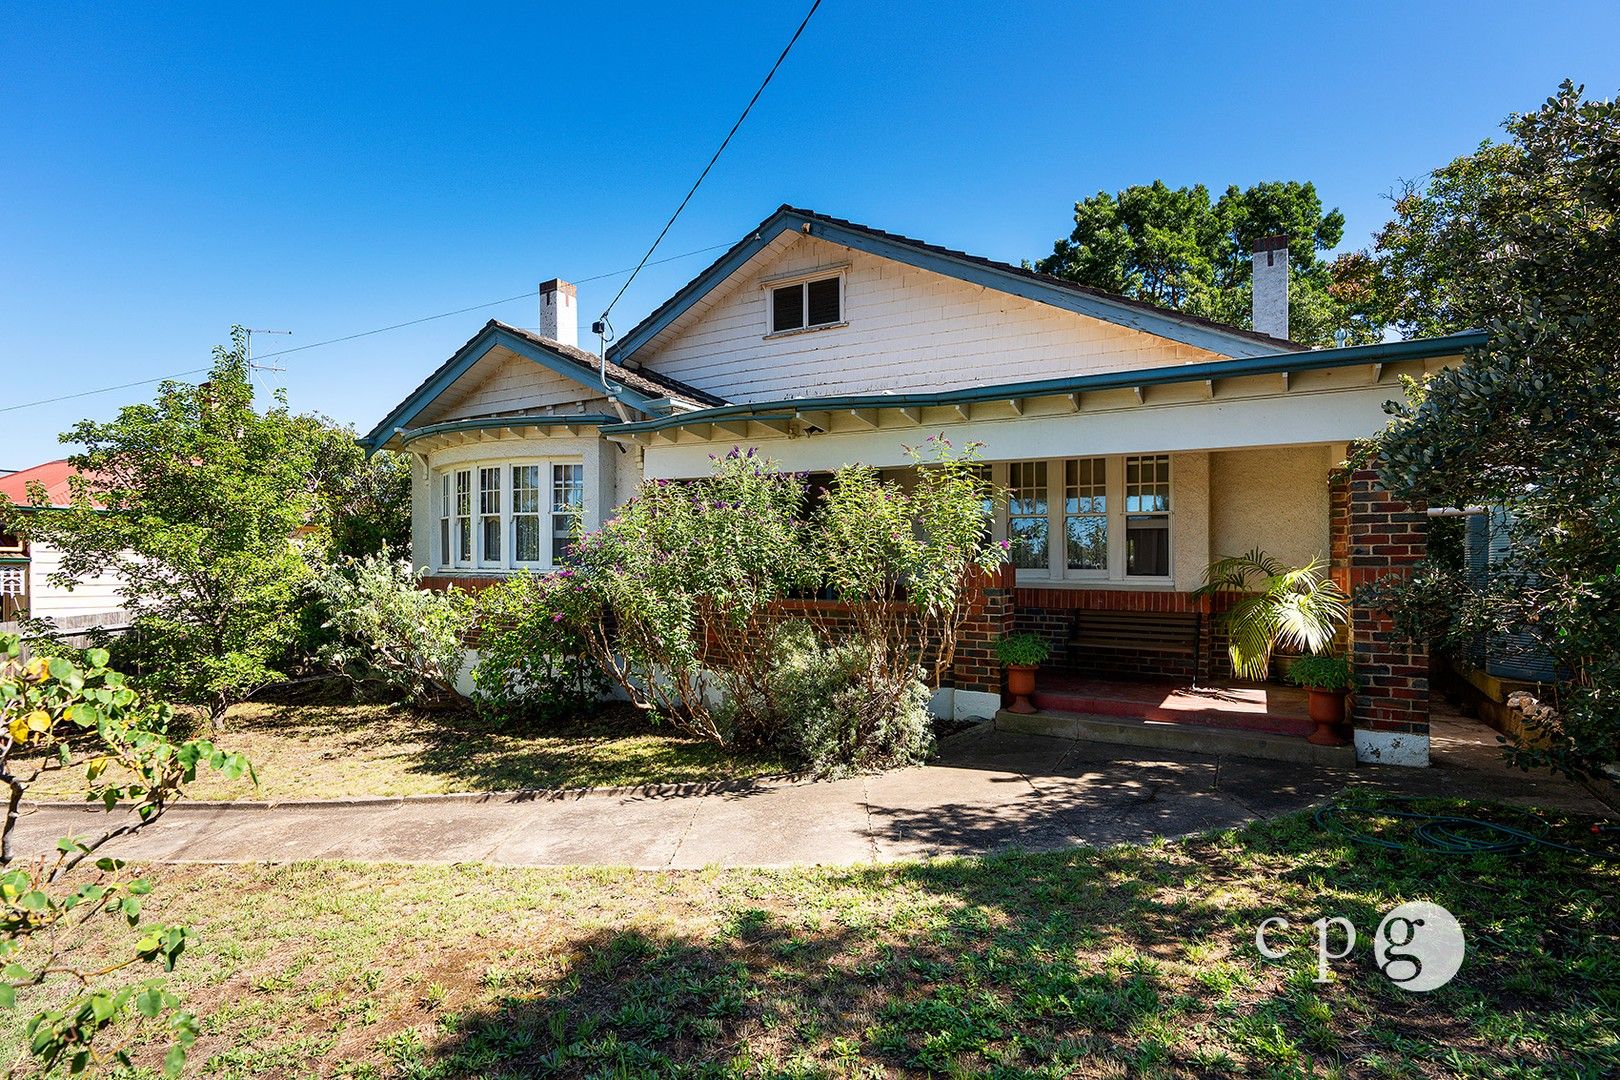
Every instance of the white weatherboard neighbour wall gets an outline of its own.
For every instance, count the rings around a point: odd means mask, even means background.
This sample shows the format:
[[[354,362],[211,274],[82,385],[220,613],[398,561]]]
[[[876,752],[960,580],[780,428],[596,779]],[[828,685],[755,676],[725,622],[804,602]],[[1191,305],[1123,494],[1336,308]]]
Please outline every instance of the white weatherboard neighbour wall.
[[[737,403],[842,393],[924,391],[1220,360],[1224,356],[801,235],[786,248],[764,251],[711,294],[699,311],[689,313],[633,357],[637,364]],[[816,268],[845,273],[843,326],[768,337],[769,281]]]
[[[52,584],[49,578],[61,568],[61,551],[48,544],[34,543],[30,545],[29,585],[31,617],[46,618],[100,614],[121,611],[123,605],[118,593],[121,582],[116,574],[106,573],[85,578],[75,584],[72,589]]]

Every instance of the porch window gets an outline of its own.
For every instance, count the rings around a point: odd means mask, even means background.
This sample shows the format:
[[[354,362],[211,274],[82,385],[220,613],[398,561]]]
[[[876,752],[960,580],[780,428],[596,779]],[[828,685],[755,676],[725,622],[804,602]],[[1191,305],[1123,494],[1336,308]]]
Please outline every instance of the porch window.
[[[1064,505],[1067,569],[1074,571],[1093,571],[1106,574],[1108,567],[1108,534],[1107,462],[1105,458],[1085,458],[1065,461],[1065,501]]]
[[[1027,569],[1046,569],[1049,565],[1049,515],[1047,462],[1043,461],[1014,462],[1008,466],[1008,539],[1012,541],[1012,561],[1016,567]]]
[[[481,467],[479,471],[480,557],[481,564],[500,564],[502,556],[501,468],[497,467]]]
[[[472,475],[471,470],[458,470],[455,474],[455,502],[456,554],[455,561],[457,565],[470,565],[473,557],[473,538],[471,508],[471,495]]]
[[[1126,576],[1167,577],[1170,572],[1169,512],[1170,508],[1170,467],[1168,454],[1127,457],[1125,462]]]
[[[554,565],[562,563],[575,546],[575,533],[583,508],[583,466],[576,464],[558,464],[553,466],[552,535],[552,556]]]
[[[1164,583],[1173,575],[1171,536],[1171,454],[1138,455],[1018,461],[995,466],[995,478],[1006,489],[1006,508],[996,508],[995,534],[1012,542],[1011,558],[1021,580]]]
[[[512,466],[514,553],[514,560],[519,563],[539,563],[541,559],[540,499],[540,466],[536,465]]]

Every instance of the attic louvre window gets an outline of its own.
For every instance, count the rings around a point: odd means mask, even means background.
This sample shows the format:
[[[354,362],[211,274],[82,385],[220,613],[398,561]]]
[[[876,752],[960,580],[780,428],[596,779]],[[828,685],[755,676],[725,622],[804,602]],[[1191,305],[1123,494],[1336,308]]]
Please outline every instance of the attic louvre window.
[[[842,322],[842,280],[840,275],[798,282],[772,289],[771,298],[771,334],[834,325]]]

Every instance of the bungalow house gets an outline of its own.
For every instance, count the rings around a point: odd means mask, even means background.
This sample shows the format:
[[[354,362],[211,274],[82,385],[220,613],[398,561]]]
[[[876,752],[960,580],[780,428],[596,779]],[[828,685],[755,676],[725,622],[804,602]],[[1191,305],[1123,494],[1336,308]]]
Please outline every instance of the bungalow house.
[[[25,618],[50,619],[60,629],[87,629],[93,627],[120,627],[126,624],[119,594],[120,579],[114,574],[101,574],[77,580],[70,585],[56,583],[51,578],[60,570],[61,552],[47,543],[33,542],[0,528],[0,624],[10,624]],[[27,507],[26,513],[48,512],[50,507],[65,507],[71,499],[70,478],[74,472],[66,460],[57,460],[29,468],[0,474],[0,498],[15,507]],[[36,485],[44,489],[48,501],[44,508],[31,507],[30,489]]]
[[[1345,587],[1399,571],[1423,554],[1426,516],[1382,492],[1372,474],[1343,471],[1348,444],[1379,429],[1401,380],[1455,362],[1480,334],[1311,351],[1287,339],[1287,250],[1278,240],[1261,241],[1255,254],[1255,331],[1157,308],[1027,270],[784,205],[598,357],[578,348],[575,289],[560,280],[541,285],[539,333],[490,321],[365,437],[369,448],[407,451],[414,458],[413,553],[437,583],[470,582],[522,568],[549,569],[564,560],[575,517],[592,529],[644,479],[704,476],[713,454],[748,446],[794,470],[822,472],[856,461],[897,472],[908,467],[904,447],[936,432],[959,444],[975,440],[1010,499],[995,512],[996,536],[1019,538],[1017,565],[980,598],[952,682],[935,701],[961,715],[990,715],[1000,706],[1001,674],[988,652],[991,636],[1015,628],[1045,633],[1056,646],[1046,707],[1197,719],[1229,707],[1267,719],[1271,689],[1242,687],[1165,697],[1115,681],[1105,702],[1087,679],[1149,676],[1191,687],[1230,682],[1216,611],[1195,590],[1210,559],[1259,547],[1294,564],[1321,555]],[[1362,685],[1353,702],[1356,750],[1365,761],[1428,763],[1427,654],[1395,640],[1378,611],[1356,608],[1349,636]]]

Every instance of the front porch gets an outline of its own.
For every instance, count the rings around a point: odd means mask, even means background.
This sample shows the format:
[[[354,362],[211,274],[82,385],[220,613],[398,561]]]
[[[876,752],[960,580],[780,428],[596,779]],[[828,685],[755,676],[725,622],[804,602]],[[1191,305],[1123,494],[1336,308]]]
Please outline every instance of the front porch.
[[[1314,727],[1307,714],[1307,693],[1300,689],[1263,683],[1231,681],[1215,685],[1197,685],[1166,679],[1128,680],[1090,677],[1043,669],[1031,701],[1038,711],[1029,715],[999,710],[994,721],[999,730],[1116,744],[1338,767],[1353,767],[1356,759],[1354,744],[1333,747],[1311,744],[1304,739]]]

